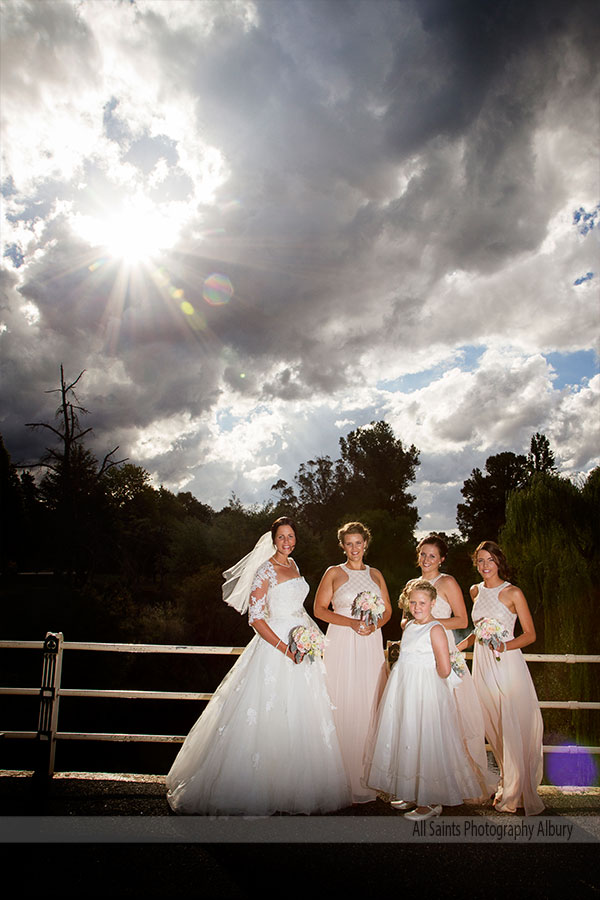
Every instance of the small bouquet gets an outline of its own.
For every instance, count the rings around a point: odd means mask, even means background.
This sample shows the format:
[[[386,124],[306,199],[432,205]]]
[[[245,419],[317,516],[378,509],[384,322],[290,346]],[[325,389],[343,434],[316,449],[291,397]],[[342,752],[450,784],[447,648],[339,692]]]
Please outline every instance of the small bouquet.
[[[297,662],[305,655],[312,664],[317,656],[322,656],[323,651],[325,644],[325,638],[322,632],[315,626],[310,626],[298,625],[291,629],[288,639],[289,647],[293,654]]]
[[[475,636],[476,640],[491,647],[493,650],[497,650],[506,637],[508,637],[508,633],[496,619],[492,618],[484,618],[475,623]],[[500,656],[495,653],[496,660],[500,661]]]
[[[457,649],[450,653],[450,660],[452,669],[458,677],[462,679],[467,669],[465,658],[461,651]]]
[[[371,592],[363,591],[356,596],[353,602],[351,610],[353,617],[362,619],[368,625],[376,625],[378,620],[382,617],[385,610],[385,604],[380,596]]]

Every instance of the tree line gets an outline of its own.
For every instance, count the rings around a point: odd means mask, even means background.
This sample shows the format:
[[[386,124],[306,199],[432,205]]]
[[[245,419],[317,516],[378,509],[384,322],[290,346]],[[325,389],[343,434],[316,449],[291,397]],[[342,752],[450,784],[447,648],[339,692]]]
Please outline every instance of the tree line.
[[[53,423],[28,423],[52,437],[45,455],[34,464],[15,466],[0,436],[0,509],[4,634],[26,640],[49,629],[62,630],[69,639],[227,645],[245,645],[253,634],[246,620],[221,601],[222,572],[247,552],[278,515],[292,515],[298,523],[299,539],[295,557],[313,592],[327,566],[344,560],[337,543],[337,528],[345,521],[362,520],[374,534],[367,558],[384,573],[395,612],[384,630],[384,639],[398,639],[401,615],[395,602],[407,580],[417,575],[415,531],[419,518],[411,488],[417,477],[420,453],[414,445],[406,446],[385,421],[372,422],[339,439],[339,457],[320,456],[301,464],[291,484],[281,479],[272,486],[273,500],[246,507],[233,494],[225,508],[215,510],[189,493],[153,487],[148,471],[118,456],[118,447],[110,449],[99,461],[86,444],[92,431],[80,423],[88,412],[76,397],[83,374],[68,382],[61,367],[58,405]],[[457,510],[457,533],[442,534],[450,548],[444,568],[457,578],[469,606],[468,587],[478,579],[469,556],[481,540],[499,541],[531,606],[538,636],[532,652],[598,654],[600,642],[589,615],[598,606],[600,577],[600,467],[576,482],[557,473],[554,454],[544,434],[533,434],[528,455],[503,452],[491,456],[465,480]],[[545,666],[533,675],[541,697],[554,699],[594,700],[593,666]],[[575,733],[585,743],[598,743],[600,733],[591,711],[545,711],[546,728],[558,735]],[[176,670],[154,674],[159,681],[174,676]],[[53,574],[23,577],[17,573],[46,571]]]
[[[30,428],[41,429],[52,439],[45,455],[37,463],[17,468],[0,438],[0,493],[3,539],[0,562],[4,576],[21,571],[51,571],[82,621],[109,617],[111,627],[121,632],[132,626],[147,631],[146,639],[165,640],[165,632],[178,640],[205,643],[231,642],[234,636],[247,635],[247,627],[237,627],[219,598],[223,571],[248,551],[277,515],[291,515],[298,522],[299,540],[296,557],[313,591],[327,566],[343,560],[335,535],[340,523],[362,520],[374,534],[368,557],[383,571],[394,600],[408,579],[415,576],[415,531],[419,519],[412,488],[420,462],[418,448],[405,445],[384,420],[370,423],[340,438],[338,459],[320,455],[301,464],[291,484],[281,479],[272,486],[273,500],[246,507],[233,495],[225,507],[217,511],[188,492],[175,493],[152,485],[148,471],[117,456],[119,448],[110,449],[100,461],[86,446],[92,429],[81,424],[88,412],[77,398],[83,373],[70,382],[61,368],[56,415],[52,422],[27,423]],[[592,640],[573,610],[590,608],[598,594],[599,541],[597,516],[600,468],[578,484],[557,474],[554,454],[545,435],[535,433],[527,455],[504,452],[491,456],[465,480],[457,513],[458,534],[443,535],[451,548],[446,565],[466,593],[476,577],[469,555],[480,540],[500,541],[531,604],[545,649],[555,653],[568,644],[570,653]],[[388,630],[399,625],[395,616]]]

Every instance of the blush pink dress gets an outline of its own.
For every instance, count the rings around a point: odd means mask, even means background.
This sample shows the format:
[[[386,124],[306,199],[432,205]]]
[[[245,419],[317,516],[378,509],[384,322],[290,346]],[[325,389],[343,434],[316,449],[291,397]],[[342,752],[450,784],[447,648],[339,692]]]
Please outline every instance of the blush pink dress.
[[[365,786],[365,753],[368,736],[375,726],[378,705],[387,681],[387,670],[383,648],[382,634],[380,628],[367,636],[358,635],[352,628],[330,623],[326,632],[327,642],[324,653],[327,686],[334,708],[333,714],[339,743],[351,790],[353,803],[364,803],[376,799],[376,791]],[[351,618],[352,602],[361,591],[368,591],[381,596],[380,588],[370,575],[369,565],[361,570],[354,570],[342,563],[339,567],[349,578],[335,592],[332,599],[334,612]]]
[[[496,790],[498,778],[489,770],[485,745],[485,732],[483,714],[473,680],[468,670],[463,675],[460,685],[453,691],[458,721],[459,731],[465,751],[479,782],[479,791],[476,797],[468,798],[474,802],[482,802],[488,799]],[[451,618],[453,614],[451,606],[441,591],[442,587],[436,587],[437,597],[431,612],[437,620]],[[455,637],[452,630],[446,630],[450,653],[456,649]],[[440,574],[430,582],[434,586],[444,575]]]
[[[483,712],[485,731],[500,770],[500,782],[496,796],[496,810],[513,813],[521,806],[527,815],[540,814],[545,808],[537,790],[543,776],[543,722],[535,689],[525,660],[520,649],[509,650],[499,654],[499,660],[489,647],[476,641],[474,646],[473,679]],[[514,627],[517,617],[499,599],[499,592],[510,584],[505,582],[495,588],[486,588],[482,582],[478,587],[478,594],[472,610],[472,617],[475,624],[483,618],[495,618],[505,629],[508,641],[514,637]]]

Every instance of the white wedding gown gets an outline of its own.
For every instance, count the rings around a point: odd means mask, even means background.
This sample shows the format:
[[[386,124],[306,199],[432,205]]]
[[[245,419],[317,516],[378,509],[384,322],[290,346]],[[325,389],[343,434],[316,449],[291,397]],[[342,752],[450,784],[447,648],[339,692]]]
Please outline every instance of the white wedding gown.
[[[269,815],[277,812],[306,814],[331,812],[350,805],[351,796],[333,721],[332,706],[326,687],[324,665],[321,659],[296,664],[256,634],[219,686],[182,746],[167,777],[168,801],[174,812],[187,814],[234,815]],[[287,644],[290,630],[297,625],[317,626],[302,607],[309,588],[301,576],[278,584],[273,564],[267,561],[258,571],[253,585],[268,577],[269,585],[265,600],[250,605],[250,621],[263,617],[275,633]]]

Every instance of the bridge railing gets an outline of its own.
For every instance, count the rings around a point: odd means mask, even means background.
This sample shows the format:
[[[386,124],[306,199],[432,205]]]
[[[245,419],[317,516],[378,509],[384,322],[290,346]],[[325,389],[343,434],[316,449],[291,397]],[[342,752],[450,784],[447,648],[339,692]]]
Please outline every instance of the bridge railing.
[[[30,649],[43,651],[41,685],[37,687],[0,687],[0,695],[39,696],[39,713],[37,730],[23,731],[0,730],[0,739],[37,740],[44,752],[39,755],[38,774],[52,777],[55,770],[55,758],[57,741],[92,741],[182,743],[186,735],[77,732],[59,730],[59,717],[60,699],[78,697],[119,699],[184,700],[209,701],[213,694],[208,692],[160,691],[66,688],[61,685],[63,657],[66,651],[83,651],[149,654],[181,654],[238,656],[244,651],[245,647],[139,644],[127,643],[66,642],[62,633],[48,632],[44,641],[0,641],[0,649]],[[600,656],[565,654],[524,654],[526,662],[576,664],[600,662]],[[539,702],[540,709],[589,709],[600,710],[600,702],[569,700]],[[585,753],[600,754],[600,747],[592,747],[543,745],[544,753]],[[387,642],[386,657],[391,663],[398,648],[398,642]],[[466,658],[472,658],[472,653],[465,653]]]

